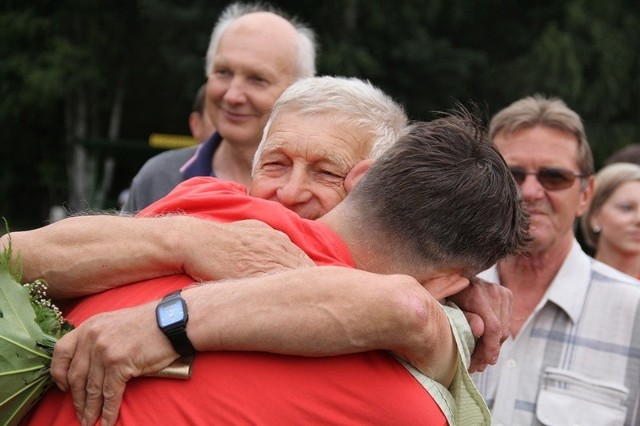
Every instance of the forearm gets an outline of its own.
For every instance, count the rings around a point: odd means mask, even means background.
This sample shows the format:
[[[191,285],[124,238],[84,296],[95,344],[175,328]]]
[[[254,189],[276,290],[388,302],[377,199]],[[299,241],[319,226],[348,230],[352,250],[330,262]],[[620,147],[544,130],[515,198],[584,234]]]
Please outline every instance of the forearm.
[[[92,215],[72,217],[35,230],[11,233],[14,262],[19,261],[23,268],[23,278],[28,281],[43,277],[49,283],[49,295],[54,298],[65,298],[91,294],[112,287],[144,279],[181,272],[181,259],[173,254],[176,239],[166,218],[145,219],[119,216]],[[4,236],[0,243],[4,246],[8,243],[8,236]]]
[[[254,350],[308,356],[326,356],[380,349],[390,350],[409,361],[424,373],[437,380],[447,382],[455,371],[456,350],[448,320],[438,302],[412,278],[400,275],[383,276],[345,268],[317,267],[261,277],[257,279],[220,282],[191,288],[182,292],[191,313],[187,332],[197,350]]]

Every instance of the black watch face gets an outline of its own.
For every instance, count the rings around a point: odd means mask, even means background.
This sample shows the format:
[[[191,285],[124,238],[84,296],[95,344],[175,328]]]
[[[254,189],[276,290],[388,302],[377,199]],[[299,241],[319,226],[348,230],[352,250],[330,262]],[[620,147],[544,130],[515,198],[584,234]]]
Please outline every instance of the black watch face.
[[[158,315],[158,323],[161,328],[174,324],[183,320],[185,315],[183,304],[181,299],[176,299],[168,303],[163,304],[159,310]]]

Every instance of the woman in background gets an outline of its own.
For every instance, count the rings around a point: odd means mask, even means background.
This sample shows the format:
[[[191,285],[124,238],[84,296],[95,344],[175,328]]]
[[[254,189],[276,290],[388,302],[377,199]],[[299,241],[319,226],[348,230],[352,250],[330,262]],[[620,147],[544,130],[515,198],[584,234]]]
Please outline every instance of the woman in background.
[[[595,258],[633,277],[640,278],[640,165],[628,163],[614,163],[603,168],[596,174],[594,195],[590,205],[581,218],[582,231],[587,244],[595,249]]]

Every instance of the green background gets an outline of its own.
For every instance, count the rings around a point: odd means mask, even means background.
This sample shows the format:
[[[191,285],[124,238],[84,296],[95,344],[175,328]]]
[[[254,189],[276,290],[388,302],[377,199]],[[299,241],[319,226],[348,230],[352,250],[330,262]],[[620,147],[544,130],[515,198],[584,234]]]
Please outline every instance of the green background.
[[[141,0],[23,1],[4,1],[0,7],[0,216],[5,216],[14,230],[35,228],[47,223],[51,205],[63,205],[69,210],[116,208],[116,199],[145,160],[159,151],[148,146],[150,133],[189,134],[187,118],[195,91],[204,81],[204,57],[213,25],[226,2]],[[536,93],[560,97],[583,117],[598,168],[611,151],[640,140],[640,4],[637,0],[511,1],[499,0],[370,0],[272,1],[273,5],[299,17],[316,30],[319,42],[318,73],[367,78],[403,103],[412,119],[431,120],[435,112],[450,109],[456,101],[476,104],[487,117],[518,98]],[[79,158],[82,169],[73,172]]]

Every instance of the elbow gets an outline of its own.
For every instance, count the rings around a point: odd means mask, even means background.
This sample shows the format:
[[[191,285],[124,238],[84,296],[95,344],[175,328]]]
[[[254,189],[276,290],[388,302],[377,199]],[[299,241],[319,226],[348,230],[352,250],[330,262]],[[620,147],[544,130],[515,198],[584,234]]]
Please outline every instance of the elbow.
[[[433,297],[418,283],[414,281],[413,285],[409,282],[399,283],[397,290],[393,295],[393,302],[399,318],[398,323],[402,325],[398,331],[397,348],[393,351],[427,376],[448,387],[455,372],[457,353],[455,342],[449,321],[445,312],[439,302]]]

